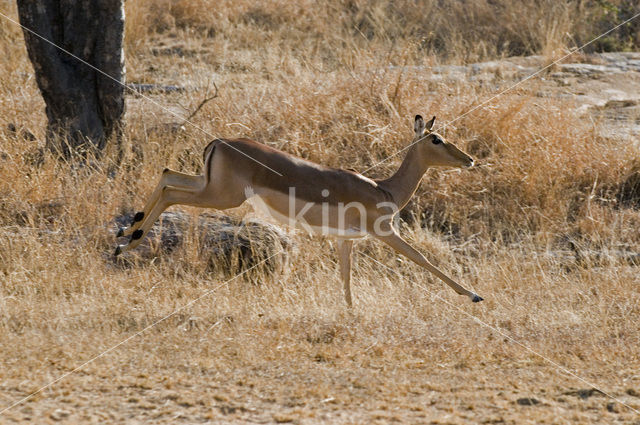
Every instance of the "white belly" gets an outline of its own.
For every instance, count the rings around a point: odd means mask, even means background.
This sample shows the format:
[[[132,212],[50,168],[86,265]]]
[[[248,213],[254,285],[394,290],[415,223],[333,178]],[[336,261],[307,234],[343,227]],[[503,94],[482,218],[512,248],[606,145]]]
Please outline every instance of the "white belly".
[[[319,226],[308,223],[302,215],[302,220],[296,219],[295,214],[291,216],[287,214],[283,214],[279,211],[270,207],[259,195],[254,194],[246,200],[258,214],[265,216],[285,225],[306,231],[307,233],[334,237],[342,239],[357,239],[367,237],[367,232],[362,230],[358,227],[348,227],[343,229],[326,225]],[[325,207],[326,214],[336,213],[336,207],[326,205]],[[322,204],[312,204],[311,209],[323,209]],[[322,222],[329,223],[328,219]]]

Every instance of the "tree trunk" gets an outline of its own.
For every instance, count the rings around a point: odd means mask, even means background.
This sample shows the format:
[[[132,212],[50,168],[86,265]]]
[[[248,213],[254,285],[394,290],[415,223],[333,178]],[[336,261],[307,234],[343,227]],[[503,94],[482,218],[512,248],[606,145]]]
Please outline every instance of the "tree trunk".
[[[45,102],[48,121],[47,133],[47,148],[67,158],[75,154],[86,155],[89,151],[98,154],[104,148],[109,138],[114,135],[119,145],[122,132],[122,121],[124,114],[124,72],[123,49],[124,17],[123,0],[17,0],[20,23],[25,27],[24,35],[29,57],[34,67],[36,80]],[[111,77],[106,76],[78,59],[83,60]]]

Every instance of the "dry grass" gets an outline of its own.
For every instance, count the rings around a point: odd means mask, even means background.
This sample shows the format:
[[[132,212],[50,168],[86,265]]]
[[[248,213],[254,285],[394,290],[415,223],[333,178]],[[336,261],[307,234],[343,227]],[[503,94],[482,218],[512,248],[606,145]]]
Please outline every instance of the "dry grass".
[[[503,423],[627,423],[635,417],[633,411],[603,396],[579,397],[590,387],[465,315],[472,314],[640,410],[638,268],[616,253],[640,250],[637,146],[624,139],[600,137],[596,123],[578,116],[568,100],[536,97],[535,81],[464,117],[444,133],[480,160],[481,168],[461,172],[430,171],[404,215],[403,234],[446,271],[487,298],[480,306],[465,302],[425,272],[372,241],[359,242],[354,273],[355,309],[348,312],[343,303],[332,240],[297,236],[288,252],[289,268],[259,279],[226,281],[196,257],[194,244],[187,243],[175,254],[124,266],[112,262],[114,216],[139,208],[165,166],[195,172],[200,166],[201,150],[212,136],[248,136],[317,162],[365,170],[405,146],[411,138],[411,118],[415,113],[436,114],[443,123],[456,117],[500,89],[480,82],[427,82],[420,68],[401,68],[388,65],[426,66],[533,53],[554,57],[565,48],[588,38],[603,19],[601,6],[543,1],[530,6],[508,1],[453,2],[441,8],[428,1],[417,11],[410,2],[350,1],[312,2],[127,1],[127,68],[129,81],[186,86],[188,92],[152,97],[163,106],[184,116],[196,107],[209,83],[215,80],[221,94],[192,119],[207,135],[189,126],[172,132],[166,124],[179,120],[144,99],[128,97],[127,142],[141,149],[142,161],[132,153],[115,178],[109,175],[110,152],[103,167],[93,171],[46,158],[44,164],[33,164],[33,152],[41,145],[45,116],[18,28],[0,20],[0,54],[13,59],[0,65],[0,410],[210,290],[210,294],[1,416],[0,421],[126,422],[133,420],[152,423],[251,421],[314,423]],[[401,155],[370,170],[368,176],[383,177],[398,166]],[[523,407],[515,401],[531,396],[541,403]],[[244,207],[229,213],[241,218],[250,211]],[[393,269],[388,271],[365,256],[372,256]],[[13,6],[4,5],[2,11],[15,17]]]

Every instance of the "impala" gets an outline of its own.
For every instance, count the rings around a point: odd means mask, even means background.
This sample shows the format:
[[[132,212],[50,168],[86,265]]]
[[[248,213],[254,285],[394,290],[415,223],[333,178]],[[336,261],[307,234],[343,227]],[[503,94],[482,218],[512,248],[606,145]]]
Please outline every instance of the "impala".
[[[414,122],[415,137],[398,171],[386,180],[373,180],[355,172],[316,164],[248,139],[215,139],[205,149],[203,155],[204,163],[203,174],[195,176],[165,169],[156,188],[142,211],[135,214],[131,226],[119,229],[118,236],[131,236],[128,244],[117,246],[115,255],[135,248],[164,210],[173,205],[179,204],[223,210],[240,206],[247,199],[257,200],[276,218],[314,232],[337,237],[341,276],[344,286],[344,294],[347,306],[353,306],[350,287],[352,250],[354,241],[369,235],[384,242],[397,251],[434,274],[461,295],[466,295],[474,302],[483,301],[480,296],[464,288],[439,270],[398,234],[392,223],[397,212],[405,206],[415,191],[428,167],[440,166],[453,167],[471,167],[474,159],[432,131],[435,117],[426,123],[418,114]]]

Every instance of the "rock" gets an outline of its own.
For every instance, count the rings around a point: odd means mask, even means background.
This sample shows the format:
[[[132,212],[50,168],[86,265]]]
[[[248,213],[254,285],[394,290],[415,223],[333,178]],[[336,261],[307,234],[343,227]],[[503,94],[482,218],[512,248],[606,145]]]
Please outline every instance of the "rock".
[[[563,64],[559,65],[560,69],[564,72],[585,76],[599,75],[607,73],[622,72],[622,70],[616,67],[612,67],[604,65],[597,65],[581,63],[575,63],[573,64]]]
[[[524,397],[526,398],[521,398],[517,399],[516,403],[519,405],[526,406],[532,406],[540,404],[540,401],[534,398],[528,397]]]
[[[591,388],[587,389],[581,389],[570,391],[563,393],[566,395],[571,395],[576,396],[582,399],[586,399],[592,396],[599,395],[603,395],[605,394],[601,391],[595,388]]]
[[[210,271],[221,271],[228,275],[234,275],[264,262],[257,270],[271,272],[281,269],[286,261],[286,250],[291,244],[290,238],[277,226],[255,220],[237,220],[222,214],[203,214],[194,220],[191,216],[182,212],[175,211],[163,213],[139,246],[131,252],[144,259],[150,259],[163,255],[170,255],[173,251],[184,243],[185,238],[190,238],[198,245],[197,254],[200,260],[204,259]],[[131,223],[133,214],[128,214],[116,218],[113,227],[114,231]]]
[[[50,418],[56,421],[60,421],[70,416],[70,412],[61,409],[57,409],[52,413],[50,414]]]
[[[126,87],[132,90],[139,94],[142,93],[165,93],[184,92],[186,89],[183,87],[175,85],[146,84],[136,83],[129,83]]]

